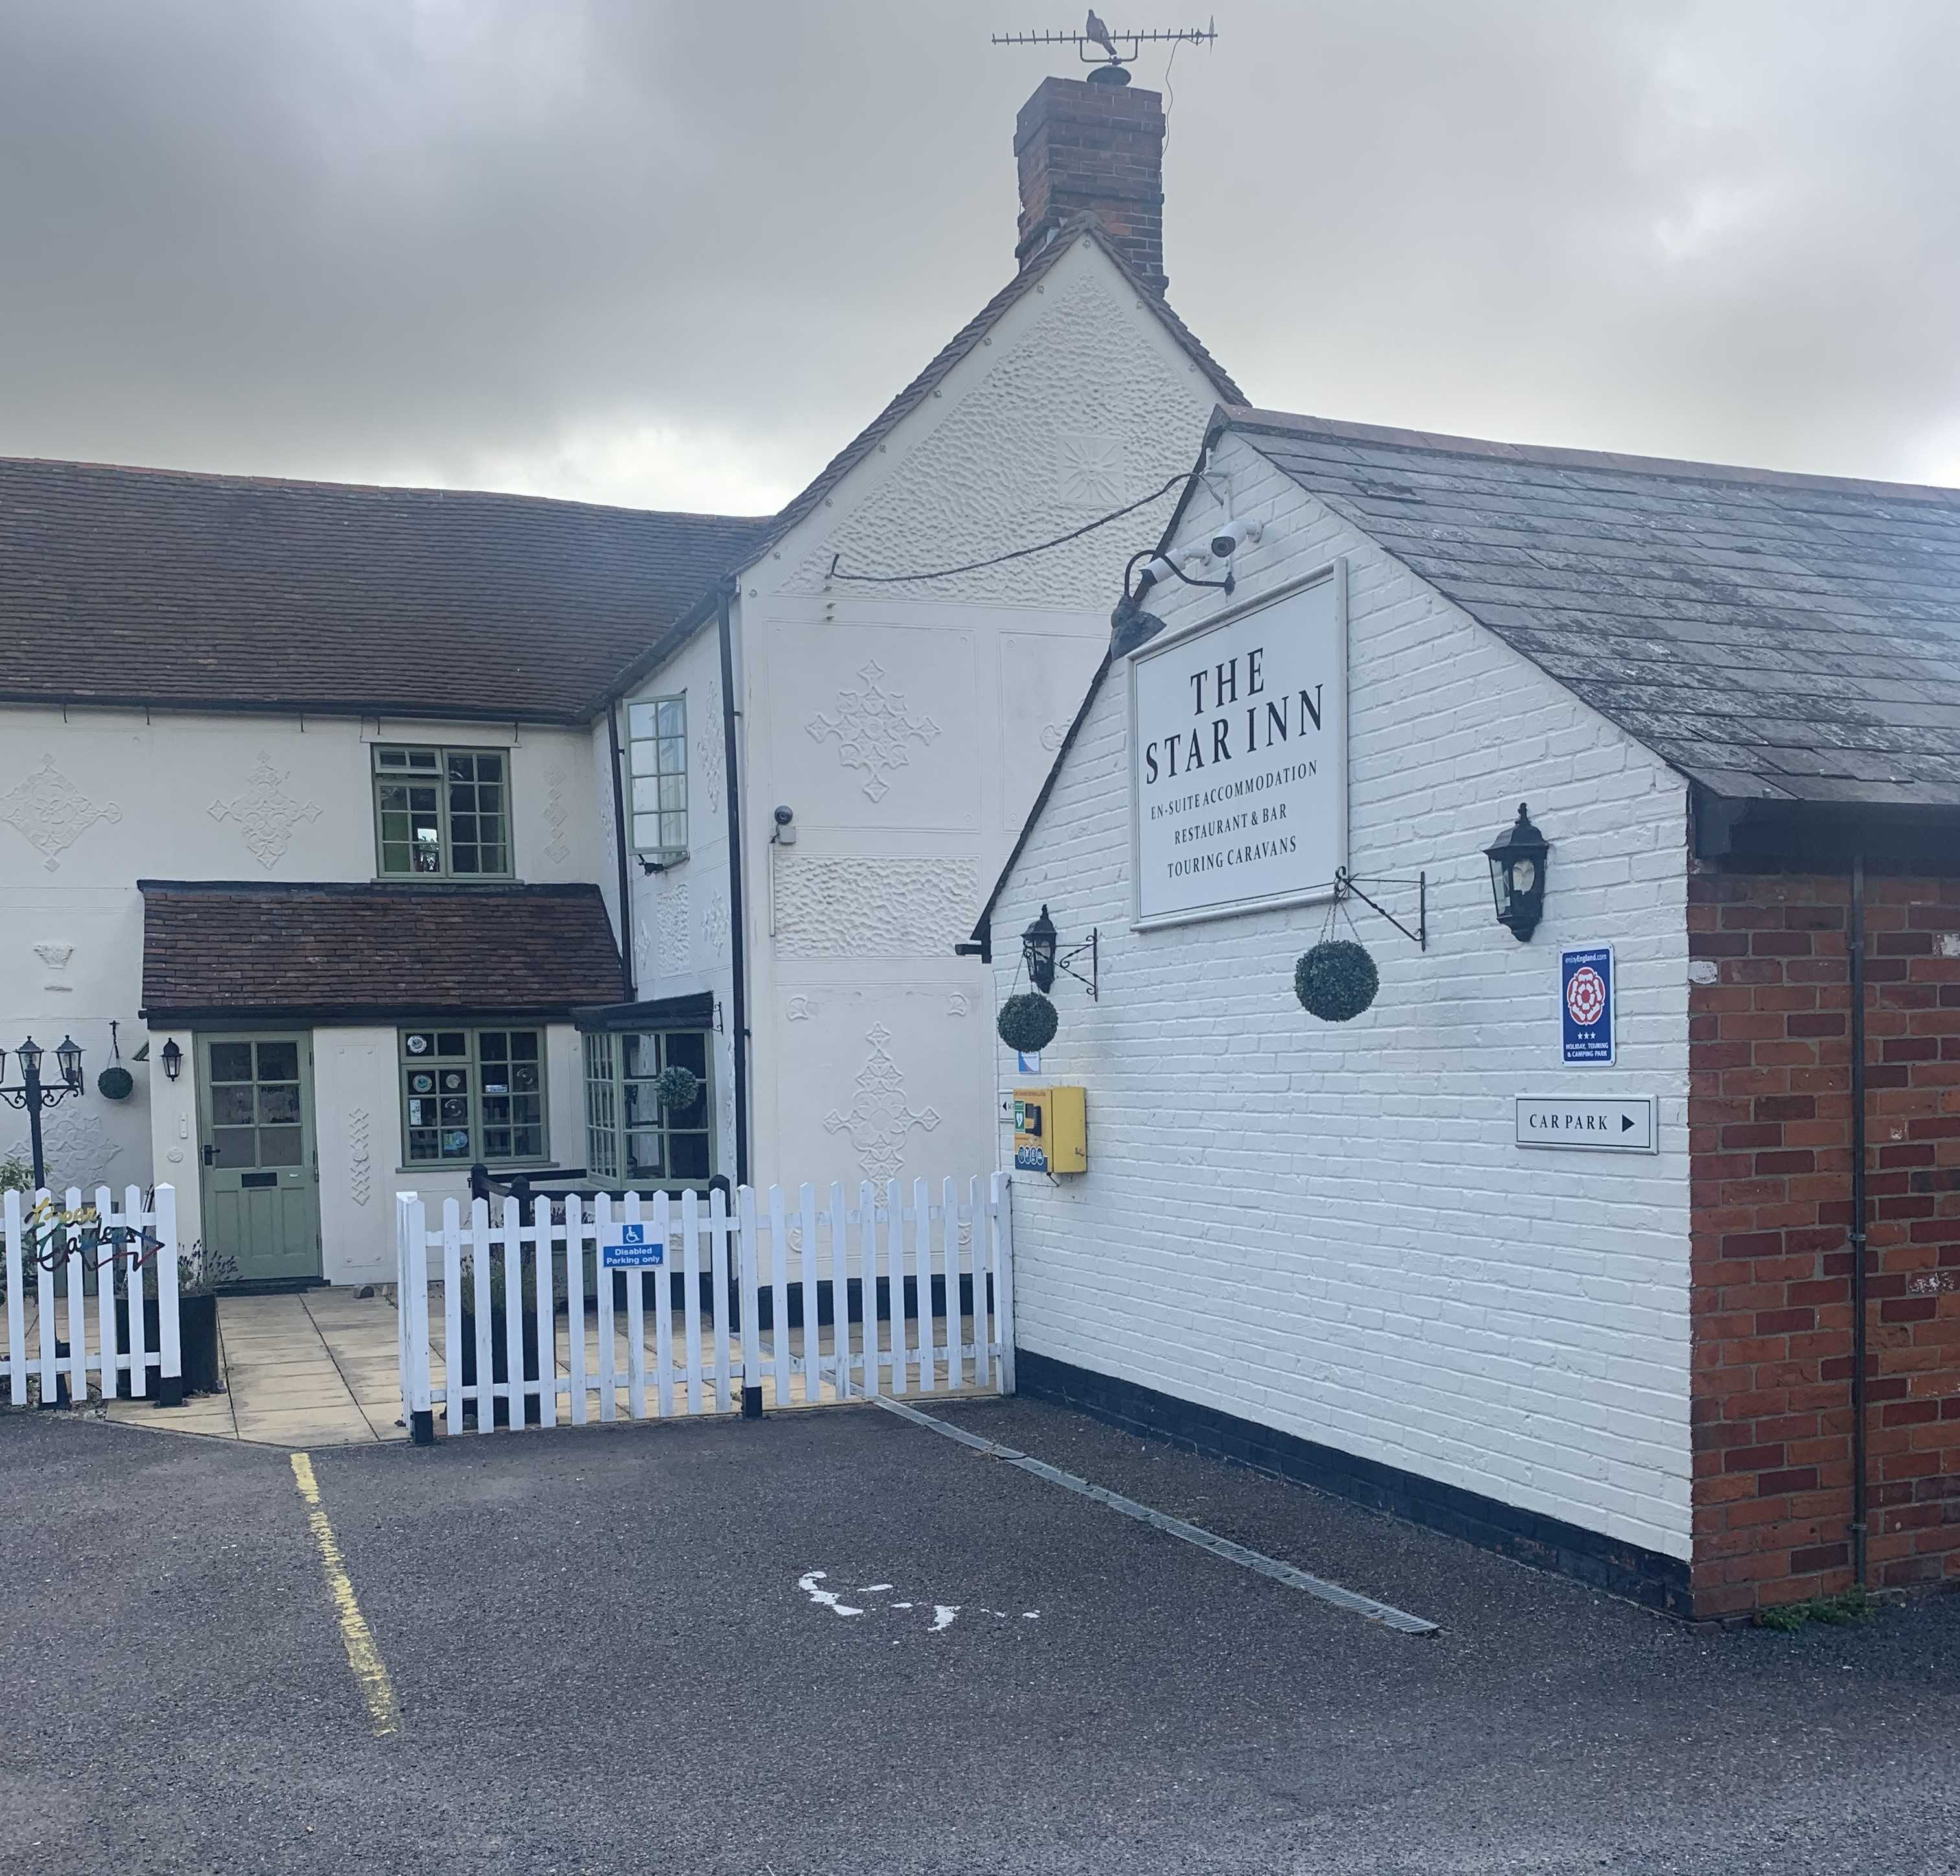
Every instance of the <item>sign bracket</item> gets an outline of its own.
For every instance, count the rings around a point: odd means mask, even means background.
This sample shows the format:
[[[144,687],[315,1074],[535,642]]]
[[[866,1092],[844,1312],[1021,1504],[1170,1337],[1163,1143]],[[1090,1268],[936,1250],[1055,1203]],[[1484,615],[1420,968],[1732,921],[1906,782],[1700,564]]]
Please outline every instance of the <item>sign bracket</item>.
[[[1337,869],[1333,884],[1336,903],[1351,897],[1360,900],[1427,952],[1427,869],[1414,878],[1386,877],[1371,878],[1369,883],[1377,887],[1414,884],[1418,887],[1418,922],[1414,930],[1363,890],[1344,868]]]

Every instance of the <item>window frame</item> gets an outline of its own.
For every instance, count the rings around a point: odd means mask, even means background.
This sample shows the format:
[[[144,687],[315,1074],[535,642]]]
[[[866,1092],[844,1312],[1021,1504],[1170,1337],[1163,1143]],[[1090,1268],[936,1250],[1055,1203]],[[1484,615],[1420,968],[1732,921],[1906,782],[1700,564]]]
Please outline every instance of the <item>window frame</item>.
[[[692,831],[687,720],[687,693],[685,689],[674,693],[629,699],[626,705],[625,791],[631,850],[638,858],[663,866],[674,865],[689,857]],[[671,831],[665,823],[678,820],[680,838],[678,844],[660,840],[645,845],[640,838],[642,820],[652,821],[657,836]],[[678,807],[663,807],[659,800],[662,782],[679,781],[680,800]],[[655,731],[649,736],[634,734],[635,713],[644,709],[654,712]],[[660,712],[671,707],[679,711],[678,733],[664,733],[659,728]],[[638,785],[643,781],[652,784],[657,800],[654,807],[641,810],[636,799]],[[662,769],[662,746],[670,744],[678,747],[679,768]],[[643,771],[639,766],[640,750],[651,748],[654,766]]]
[[[508,881],[516,878],[512,751],[508,747],[395,741],[371,743],[371,788],[377,879],[380,881]],[[475,773],[468,784],[454,781],[449,773],[450,760],[460,756],[475,763],[485,756],[496,756],[501,766],[501,847],[505,864],[502,871],[457,871],[454,864],[453,787],[485,785]],[[381,791],[386,785],[408,785],[418,780],[432,782],[436,788],[438,839],[435,845],[441,863],[438,870],[392,871],[387,867]],[[384,769],[380,763],[383,753],[430,753],[436,759],[433,772],[404,767]],[[409,849],[412,861],[417,852],[412,832]],[[479,851],[487,845],[480,837],[471,844]]]
[[[532,1167],[550,1164],[549,1032],[546,1025],[522,1022],[458,1022],[444,1021],[400,1025],[397,1030],[397,1086],[400,1104],[401,1170],[405,1173],[449,1170],[466,1173],[476,1162],[494,1167]],[[536,1037],[538,1153],[493,1156],[484,1151],[488,1125],[508,1126],[513,1132],[521,1124],[514,1118],[507,1123],[488,1123],[485,1120],[482,1037],[491,1035],[530,1035]],[[439,1085],[432,1097],[418,1096],[411,1091],[408,1078],[412,1069],[425,1065],[432,1068],[444,1063],[465,1066],[468,1073],[469,1153],[464,1156],[418,1157],[413,1151],[411,1134],[418,1131],[447,1132],[439,1121],[433,1129],[411,1126],[409,1103],[415,1098],[443,1098]],[[409,1037],[417,1034],[462,1034],[467,1040],[466,1053],[463,1056],[417,1056],[409,1049]],[[516,1099],[515,1091],[500,1098]]]
[[[587,1172],[595,1183],[610,1182],[614,1190],[707,1192],[717,1173],[719,1144],[715,1101],[715,1034],[711,1028],[676,1027],[634,1028],[587,1030],[581,1033],[581,1057],[584,1097],[585,1145]],[[633,1036],[656,1045],[660,1067],[667,1066],[669,1039],[682,1037],[698,1038],[701,1045],[703,1126],[676,1129],[667,1125],[664,1110],[657,1126],[628,1123],[626,1091],[628,1083],[650,1084],[654,1076],[627,1075],[625,1041]],[[670,1170],[654,1180],[634,1183],[626,1176],[628,1135],[657,1132],[661,1135],[663,1164],[671,1169],[673,1136],[705,1137],[708,1170],[698,1175],[677,1176]],[[603,1052],[606,1058],[604,1073],[594,1074],[595,1057]],[[603,1098],[604,1115],[600,1116],[594,1090]],[[609,1143],[601,1151],[602,1135]]]

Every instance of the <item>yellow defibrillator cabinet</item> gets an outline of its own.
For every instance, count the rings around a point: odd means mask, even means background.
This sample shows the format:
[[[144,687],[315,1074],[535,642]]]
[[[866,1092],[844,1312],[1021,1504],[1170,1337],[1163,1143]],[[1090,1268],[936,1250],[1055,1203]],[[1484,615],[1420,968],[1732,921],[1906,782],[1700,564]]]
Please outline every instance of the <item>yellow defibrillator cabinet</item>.
[[[1013,1092],[1014,1168],[1057,1175],[1083,1173],[1086,1170],[1086,1092],[1080,1085],[1017,1088]]]

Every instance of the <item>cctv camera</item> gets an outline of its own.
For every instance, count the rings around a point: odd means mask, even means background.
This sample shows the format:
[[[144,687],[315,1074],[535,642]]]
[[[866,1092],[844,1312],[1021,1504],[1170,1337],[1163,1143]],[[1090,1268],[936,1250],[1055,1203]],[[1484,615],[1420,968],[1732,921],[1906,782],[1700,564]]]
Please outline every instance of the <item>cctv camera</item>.
[[[1211,553],[1222,559],[1231,556],[1241,545],[1258,543],[1262,534],[1261,524],[1249,518],[1231,518],[1220,524],[1210,542]]]
[[[797,843],[797,836],[794,823],[794,811],[788,805],[778,805],[772,812],[776,826],[771,839],[773,843],[786,847]]]
[[[1140,593],[1154,585],[1161,584],[1176,577],[1176,569],[1161,555],[1155,555],[1145,562],[1139,570],[1137,577],[1137,585]]]
[[[794,811],[787,805],[778,805],[774,811],[774,818],[778,827],[787,827],[794,820]]]

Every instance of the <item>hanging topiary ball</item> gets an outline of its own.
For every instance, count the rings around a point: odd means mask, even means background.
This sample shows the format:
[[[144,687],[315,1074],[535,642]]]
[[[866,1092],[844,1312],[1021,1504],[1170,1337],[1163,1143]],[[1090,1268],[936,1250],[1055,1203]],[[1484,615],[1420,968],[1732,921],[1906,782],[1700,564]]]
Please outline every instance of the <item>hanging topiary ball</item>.
[[[133,1091],[133,1078],[129,1070],[119,1064],[111,1065],[100,1074],[97,1081],[98,1091],[107,1099],[119,1101],[127,1098]]]
[[[1058,1019],[1054,1004],[1045,995],[1033,991],[1011,995],[1001,1007],[997,1021],[997,1030],[1003,1043],[1018,1052],[1032,1054],[1042,1049],[1055,1036]]]
[[[676,1064],[663,1069],[654,1083],[654,1094],[663,1110],[683,1110],[693,1106],[699,1096],[700,1079],[689,1069]]]
[[[1328,1022],[1348,1022],[1369,1008],[1379,989],[1379,971],[1371,956],[1363,946],[1351,939],[1322,940],[1298,959],[1293,984],[1300,1002],[1308,1012]]]

